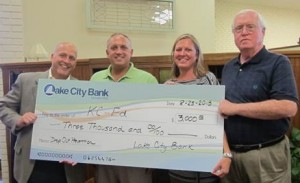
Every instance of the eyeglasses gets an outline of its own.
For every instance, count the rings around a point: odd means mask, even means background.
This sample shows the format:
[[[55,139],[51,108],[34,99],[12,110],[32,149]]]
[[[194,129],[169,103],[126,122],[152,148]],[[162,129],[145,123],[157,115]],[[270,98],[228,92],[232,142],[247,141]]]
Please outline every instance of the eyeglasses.
[[[245,25],[239,25],[233,28],[233,31],[236,33],[241,33],[244,29],[245,26],[247,32],[250,33],[254,32],[257,26],[253,24],[247,24]]]

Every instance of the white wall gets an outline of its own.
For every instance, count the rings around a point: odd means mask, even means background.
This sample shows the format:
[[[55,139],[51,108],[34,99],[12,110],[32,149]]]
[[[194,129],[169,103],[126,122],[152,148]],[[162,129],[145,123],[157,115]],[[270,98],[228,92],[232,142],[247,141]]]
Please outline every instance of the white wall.
[[[23,61],[24,56],[23,47],[24,42],[23,37],[23,17],[22,0],[0,0],[0,63],[9,62]],[[6,143],[5,139],[6,139],[5,129],[4,125],[0,121],[0,144],[2,155],[1,159],[2,173],[3,182],[8,183],[9,181],[8,168],[6,148]],[[3,94],[3,90],[2,73],[0,70],[0,96],[4,95]]]
[[[176,0],[175,13],[176,18],[175,23],[176,29],[172,32],[149,33],[145,32],[122,31],[129,35],[133,43],[135,56],[158,55],[169,55],[171,47],[176,37],[183,33],[192,33],[197,37],[201,45],[203,52],[207,53],[216,52],[230,52],[237,51],[234,44],[230,28],[233,16],[240,10],[246,8],[250,8],[257,9],[265,17],[267,25],[267,31],[265,39],[265,43],[268,48],[287,46],[296,44],[299,37],[300,24],[297,22],[300,18],[300,11],[276,8],[274,14],[274,8],[247,4],[250,0],[246,0],[242,3],[234,3],[229,0],[184,0]],[[23,61],[25,56],[28,56],[30,48],[36,43],[42,43],[49,53],[58,42],[66,40],[74,42],[79,48],[79,58],[84,58],[105,57],[106,40],[110,34],[119,30],[103,31],[94,31],[86,28],[85,13],[85,0],[67,0],[61,1],[57,0],[47,1],[33,0],[23,1],[24,13],[24,54],[12,61]],[[1,60],[1,62],[10,62],[9,57]],[[0,0],[12,2],[17,0]],[[14,19],[18,22],[21,20]]]
[[[231,2],[231,0],[216,0],[216,10],[215,8],[216,16],[216,35],[215,33],[216,41],[216,46],[215,48],[216,52],[234,52],[238,51],[234,45],[233,36],[231,32],[231,27],[233,19],[236,13],[243,9],[254,9],[258,11],[263,17],[265,21],[266,25],[266,31],[264,43],[267,48],[275,48],[296,45],[299,40],[300,34],[300,26],[299,22],[300,18],[300,11],[288,9],[280,8],[276,8],[268,6],[261,6],[249,4],[246,3],[252,0],[246,0],[241,3]]]
[[[300,18],[300,11],[264,6],[260,6],[248,4],[251,0],[246,0],[241,3],[234,3],[229,0],[176,0],[175,9],[175,14],[176,18],[175,23],[176,29],[172,32],[164,32],[154,33],[144,32],[122,31],[132,39],[135,56],[160,55],[169,55],[171,47],[176,37],[183,33],[192,33],[197,37],[201,45],[203,52],[207,53],[216,52],[235,52],[237,50],[233,42],[231,31],[232,18],[240,9],[251,8],[258,10],[265,18],[267,26],[265,41],[267,48],[271,48],[294,45],[296,44],[299,37],[300,24],[297,22]],[[65,40],[74,42],[79,48],[79,58],[93,58],[106,57],[105,53],[106,41],[110,34],[120,30],[102,31],[97,31],[86,29],[85,12],[85,0],[68,0],[60,1],[56,0],[50,1],[31,0],[29,1],[24,1],[24,21],[26,26],[24,27],[25,43],[25,56],[28,56],[30,48],[36,43],[42,43],[50,53],[56,43]]]
[[[42,43],[50,53],[55,44],[63,40],[72,41],[79,47],[79,58],[84,58],[105,57],[106,41],[109,36],[116,31],[120,32],[119,30],[103,31],[94,31],[86,28],[85,13],[85,0],[53,0],[49,1],[33,0],[23,1],[24,6],[25,38],[25,54],[28,54],[32,45],[36,43]],[[169,54],[173,43],[178,36],[183,33],[192,33],[197,37],[202,45],[202,49],[207,52],[214,49],[214,32],[215,28],[214,17],[214,1],[200,0],[177,0],[175,9],[176,17],[175,23],[176,29],[174,32],[165,32],[153,33],[126,31],[121,31],[130,37],[133,43],[134,53],[135,56],[155,55],[165,55]]]

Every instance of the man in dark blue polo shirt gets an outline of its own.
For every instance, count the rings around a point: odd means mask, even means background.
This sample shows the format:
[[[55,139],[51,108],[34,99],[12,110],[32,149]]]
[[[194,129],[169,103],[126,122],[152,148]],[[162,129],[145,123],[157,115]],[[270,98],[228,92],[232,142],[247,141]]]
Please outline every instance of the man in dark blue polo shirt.
[[[229,173],[221,182],[225,183],[290,183],[291,179],[289,143],[288,139],[285,135],[289,127],[290,123],[289,118],[294,116],[297,111],[298,96],[294,76],[289,59],[285,56],[269,52],[263,45],[263,40],[265,33],[265,26],[260,14],[253,10],[242,10],[235,16],[232,28],[236,45],[240,52],[239,56],[235,58],[225,65],[222,74],[222,84],[226,86],[225,100],[221,102],[219,108],[222,115],[226,117],[225,124],[225,129],[230,147],[233,154],[233,159]]]

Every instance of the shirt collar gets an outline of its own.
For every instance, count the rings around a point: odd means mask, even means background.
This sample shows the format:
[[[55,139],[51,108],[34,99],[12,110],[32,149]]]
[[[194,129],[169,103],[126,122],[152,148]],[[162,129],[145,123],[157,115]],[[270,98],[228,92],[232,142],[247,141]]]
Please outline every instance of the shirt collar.
[[[265,47],[264,45],[263,48],[255,55],[247,62],[242,65],[253,64],[255,64],[261,62],[263,56],[267,54],[268,52]],[[236,64],[239,64],[240,66],[240,53],[237,60],[236,59]]]
[[[52,73],[52,69],[49,70],[48,79],[57,79],[53,77]],[[70,80],[70,76],[67,76],[69,77],[65,80]]]
[[[126,78],[130,78],[129,79],[133,77],[134,73],[133,75],[134,65],[131,61],[130,63],[130,66],[128,70],[125,75],[120,78],[117,82],[119,82],[124,79]],[[112,81],[113,79],[113,78],[111,74],[111,71],[112,67],[110,64],[107,70],[107,78],[111,79]]]

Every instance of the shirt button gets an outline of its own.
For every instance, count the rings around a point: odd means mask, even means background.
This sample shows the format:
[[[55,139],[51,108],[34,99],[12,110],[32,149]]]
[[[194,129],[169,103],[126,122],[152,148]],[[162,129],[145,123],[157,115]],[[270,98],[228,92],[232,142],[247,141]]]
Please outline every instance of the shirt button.
[[[240,73],[242,70],[243,69],[239,69]]]

